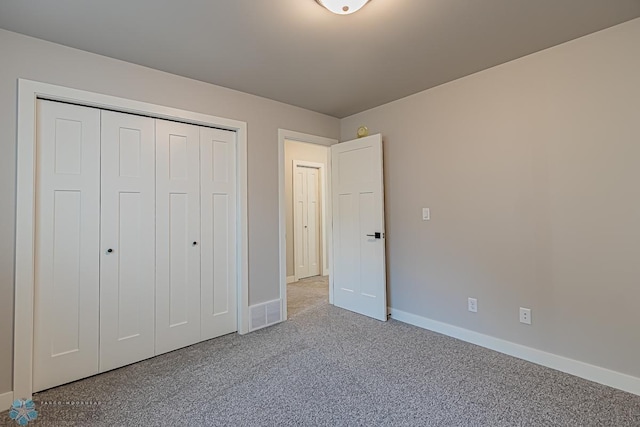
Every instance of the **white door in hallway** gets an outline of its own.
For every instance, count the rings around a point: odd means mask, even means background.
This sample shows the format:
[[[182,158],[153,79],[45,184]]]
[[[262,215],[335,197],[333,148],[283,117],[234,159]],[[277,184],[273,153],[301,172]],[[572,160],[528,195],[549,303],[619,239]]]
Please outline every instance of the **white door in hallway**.
[[[156,344],[156,354],[167,352],[196,343],[200,340],[201,327],[200,298],[200,158],[200,131],[197,126],[156,119]]]
[[[155,160],[155,132],[154,119],[145,117],[102,110],[101,135],[101,241],[100,290],[100,371],[102,372],[152,357],[155,351]]]
[[[294,214],[294,251],[295,273],[296,280],[319,275],[321,271],[320,242],[320,198],[319,189],[320,175],[318,167],[309,166],[309,162],[300,162],[294,161],[293,170]]]
[[[383,168],[382,141],[381,134],[367,137],[331,146],[333,233],[333,284],[335,305],[383,321],[387,321],[384,213]]]
[[[99,287],[100,191],[100,110],[55,102],[39,100],[37,104],[36,195],[34,319],[33,390],[38,391],[98,373]]]

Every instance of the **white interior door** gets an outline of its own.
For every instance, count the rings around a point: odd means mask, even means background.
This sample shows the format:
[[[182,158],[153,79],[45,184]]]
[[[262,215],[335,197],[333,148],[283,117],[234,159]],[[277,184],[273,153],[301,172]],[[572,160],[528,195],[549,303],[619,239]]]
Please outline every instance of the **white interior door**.
[[[202,127],[200,131],[201,223],[201,339],[205,340],[237,331],[236,252],[236,132]]]
[[[101,246],[100,285],[100,372],[109,370],[153,356],[155,351],[155,150],[155,128],[154,119],[145,117],[102,110],[101,151]]]
[[[301,165],[294,161],[293,177],[294,207],[294,250],[295,276],[297,280],[309,277],[320,275],[321,271],[320,240],[321,242],[320,221],[319,169],[312,167]]]
[[[321,271],[320,240],[320,220],[319,169],[315,168],[307,168],[306,192],[307,196],[307,228],[306,228],[308,243],[308,255],[309,277],[320,275]]]
[[[306,230],[307,208],[306,192],[307,188],[306,182],[307,178],[306,171],[308,169],[296,165],[294,160],[293,177],[294,211],[294,278],[298,280],[309,276],[308,253],[308,238]]]
[[[200,199],[199,145],[200,129],[196,126],[157,119],[156,124],[156,354],[162,353],[193,344],[199,341],[201,320],[200,309]]]
[[[98,373],[99,283],[100,179],[100,110],[55,102],[38,100],[37,105],[36,196],[34,334],[33,390],[38,391]]]
[[[332,195],[334,259],[333,267],[334,305],[384,321],[387,321],[384,227],[384,201],[382,163],[382,140],[379,134],[331,146],[332,160]]]

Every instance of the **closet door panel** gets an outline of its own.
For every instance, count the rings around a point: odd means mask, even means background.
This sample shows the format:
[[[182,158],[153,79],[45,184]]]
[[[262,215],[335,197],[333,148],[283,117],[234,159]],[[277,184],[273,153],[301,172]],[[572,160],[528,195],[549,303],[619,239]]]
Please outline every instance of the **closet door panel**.
[[[307,223],[308,273],[309,277],[320,275],[321,271],[320,266],[320,220],[319,187],[319,169],[313,168],[307,168],[307,189],[306,193],[307,197]]]
[[[202,231],[201,300],[202,340],[208,339],[237,331],[236,248],[236,132],[207,128],[200,128],[201,145],[200,163],[201,179],[201,217]]]
[[[162,353],[193,344],[200,340],[200,218],[199,128],[196,126],[161,120],[156,120],[156,354]]]
[[[100,165],[100,110],[49,101],[38,100],[37,105],[36,196],[34,333],[33,390],[39,391],[98,373],[99,283]]]
[[[109,370],[153,356],[155,352],[155,124],[151,118],[102,110],[101,151],[102,155],[101,172],[101,250],[100,337],[100,372]]]
[[[309,276],[308,232],[307,231],[308,212],[307,193],[306,191],[308,176],[307,172],[308,168],[302,166],[298,166],[293,168],[294,215],[294,262],[295,276],[298,281]]]

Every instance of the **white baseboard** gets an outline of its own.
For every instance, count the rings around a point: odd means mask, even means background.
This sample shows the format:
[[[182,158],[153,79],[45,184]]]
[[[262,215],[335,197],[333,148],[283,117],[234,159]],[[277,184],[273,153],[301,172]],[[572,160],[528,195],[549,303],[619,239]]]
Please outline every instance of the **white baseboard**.
[[[640,395],[640,378],[632,376],[543,351],[479,333],[455,326],[391,308],[388,309],[393,319],[439,333],[515,357],[576,376],[628,392],[633,394]]]
[[[11,407],[14,400],[13,391],[12,391],[0,394],[0,412],[3,412],[7,410]]]
[[[287,276],[286,278],[286,282],[287,284],[295,282],[295,276]]]

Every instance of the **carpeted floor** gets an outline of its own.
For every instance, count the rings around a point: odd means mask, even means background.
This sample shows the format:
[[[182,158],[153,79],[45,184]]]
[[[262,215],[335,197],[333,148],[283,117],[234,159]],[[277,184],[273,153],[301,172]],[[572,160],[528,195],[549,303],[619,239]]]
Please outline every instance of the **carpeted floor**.
[[[234,334],[212,340],[97,376],[39,393],[34,398],[41,415],[31,426],[237,426],[640,426],[640,397],[577,378],[393,320],[383,323],[327,305],[326,297],[303,298],[310,304],[302,310],[293,306],[291,320],[244,336]],[[290,302],[296,301],[297,286],[292,286],[289,293]],[[12,425],[5,413],[0,414],[0,424]]]
[[[316,276],[314,277],[306,278],[287,285],[287,310],[288,318],[291,319],[303,313],[307,310],[323,303],[328,304],[328,299],[329,289],[328,276]]]

